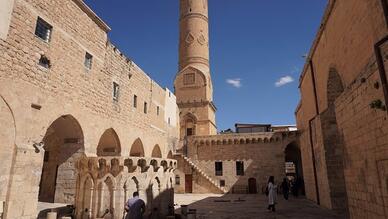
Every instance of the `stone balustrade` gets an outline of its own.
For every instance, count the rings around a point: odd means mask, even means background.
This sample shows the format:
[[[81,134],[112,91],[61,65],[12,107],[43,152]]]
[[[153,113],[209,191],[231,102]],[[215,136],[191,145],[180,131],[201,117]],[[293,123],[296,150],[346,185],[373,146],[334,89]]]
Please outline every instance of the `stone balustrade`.
[[[243,144],[247,144],[268,143],[279,142],[285,140],[290,140],[295,139],[298,135],[298,131],[288,131],[286,132],[271,132],[249,133],[238,133],[224,134],[205,136],[191,136],[188,140],[193,142],[195,146],[196,145],[222,145]]]
[[[173,159],[144,157],[83,157],[78,161],[77,168],[79,173],[79,177],[77,181],[77,203],[76,201],[77,215],[81,218],[85,216],[92,218],[96,218],[101,217],[107,214],[113,218],[122,218],[124,213],[124,203],[132,196],[133,192],[138,192],[141,198],[146,202],[147,208],[146,214],[156,214],[161,218],[166,216],[173,205],[173,187],[175,183],[175,179],[173,171],[177,168],[177,161]]]

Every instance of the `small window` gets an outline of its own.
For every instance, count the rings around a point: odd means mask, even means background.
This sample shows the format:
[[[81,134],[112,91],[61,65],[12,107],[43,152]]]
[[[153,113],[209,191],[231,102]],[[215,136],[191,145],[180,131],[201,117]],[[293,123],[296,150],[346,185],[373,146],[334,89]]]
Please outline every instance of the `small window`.
[[[220,180],[220,187],[225,187],[225,180]]]
[[[45,21],[39,17],[38,18],[35,31],[35,35],[40,38],[46,42],[49,42],[51,38],[51,34],[52,30],[53,27]]]
[[[169,126],[171,124],[171,120],[169,116],[168,121]]]
[[[157,113],[158,117],[160,113],[160,108],[161,107],[157,106]]]
[[[51,67],[50,61],[45,55],[41,55],[40,59],[39,60],[39,65],[43,67],[48,69],[49,68]]]
[[[147,102],[144,102],[144,113],[147,114]]]
[[[137,108],[137,97],[138,96],[134,95],[133,102],[133,107],[136,108]]]
[[[193,134],[193,128],[187,128],[186,132],[186,136],[192,136]]]
[[[239,176],[244,176],[244,162],[242,161],[236,161],[236,175]]]
[[[177,175],[175,177],[175,183],[176,185],[180,185],[180,177],[181,176]]]
[[[92,64],[93,56],[90,54],[86,52],[85,56],[84,65],[89,71],[92,67]]]
[[[113,82],[113,100],[118,101],[119,95],[119,84],[115,82]]]
[[[184,85],[191,85],[195,83],[195,74],[193,73],[187,73],[189,74],[185,74],[184,77]]]
[[[218,161],[216,161],[215,164],[215,175],[218,176],[222,176],[223,174],[223,167],[222,162]]]

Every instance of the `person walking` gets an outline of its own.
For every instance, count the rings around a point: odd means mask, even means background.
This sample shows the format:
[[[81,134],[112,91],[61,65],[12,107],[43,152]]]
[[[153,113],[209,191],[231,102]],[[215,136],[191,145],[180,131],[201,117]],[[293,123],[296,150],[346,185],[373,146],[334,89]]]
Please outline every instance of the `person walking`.
[[[284,178],[282,183],[281,186],[282,192],[285,200],[288,200],[289,194],[289,183],[287,179],[288,178]]]
[[[277,192],[277,187],[274,182],[274,176],[270,176],[268,182],[267,189],[266,193],[268,194],[268,210],[272,210],[272,212],[275,212],[275,208]]]
[[[139,198],[139,194],[138,192],[134,192],[133,194],[133,198],[130,198],[125,205],[125,210],[127,213],[125,219],[143,219],[143,215],[145,211],[145,202],[141,199]]]

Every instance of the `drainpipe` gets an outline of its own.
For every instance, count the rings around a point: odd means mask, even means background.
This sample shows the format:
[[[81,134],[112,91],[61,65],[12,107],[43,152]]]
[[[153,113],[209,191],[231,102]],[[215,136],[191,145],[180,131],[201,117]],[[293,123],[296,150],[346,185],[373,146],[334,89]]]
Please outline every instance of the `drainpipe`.
[[[376,59],[377,64],[382,85],[382,89],[384,94],[385,105],[386,104],[388,103],[388,83],[386,75],[386,71],[384,63],[384,60],[381,49],[381,46],[388,41],[388,35],[374,45],[374,48]]]
[[[381,46],[388,41],[388,35],[382,39],[374,45],[374,50],[378,67],[380,79],[381,79],[382,87],[384,95],[385,104],[387,104],[388,102],[388,83],[386,75],[386,70],[384,64],[384,60],[381,49]],[[382,8],[384,15],[384,16],[386,23],[387,29],[388,27],[388,4],[387,0],[381,0]]]
[[[311,72],[312,82],[314,94],[315,105],[316,115],[319,115],[319,109],[317,93],[316,85],[315,74],[315,70],[312,60],[312,58],[310,58],[309,63]]]
[[[314,94],[315,106],[316,113],[314,117],[313,118],[309,120],[309,134],[310,142],[312,157],[313,163],[312,161],[313,167],[314,177],[316,194],[317,200],[317,204],[320,205],[320,197],[318,183],[317,169],[316,168],[315,158],[314,143],[312,133],[312,125],[311,125],[313,121],[319,114],[319,109],[317,93],[315,78],[315,69],[312,60],[312,58],[310,58],[309,62],[312,80],[313,90]]]

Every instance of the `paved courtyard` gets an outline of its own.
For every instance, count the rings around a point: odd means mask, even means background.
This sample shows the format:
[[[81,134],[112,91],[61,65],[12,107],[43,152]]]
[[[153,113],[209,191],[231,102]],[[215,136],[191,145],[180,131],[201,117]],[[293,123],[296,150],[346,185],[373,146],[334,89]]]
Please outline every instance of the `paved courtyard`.
[[[253,219],[272,218],[281,219],[285,218],[312,219],[327,219],[332,218],[337,219],[344,218],[337,215],[330,210],[324,209],[309,201],[303,198],[295,198],[291,197],[288,201],[284,200],[280,195],[278,198],[277,211],[274,213],[270,212],[266,209],[267,205],[266,196],[262,195],[232,194],[223,195],[207,194],[175,194],[175,204],[179,204],[176,207],[176,212],[180,213],[180,205],[184,205],[189,205],[189,209],[197,209],[197,219]]]

